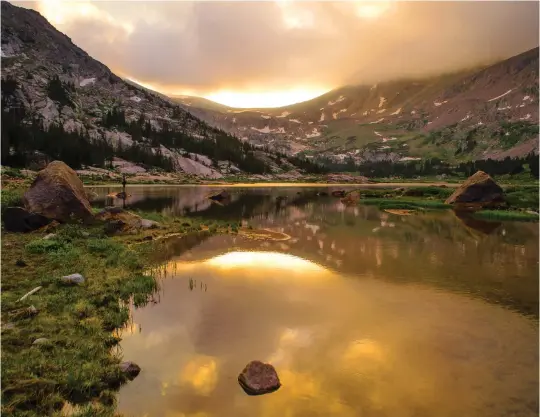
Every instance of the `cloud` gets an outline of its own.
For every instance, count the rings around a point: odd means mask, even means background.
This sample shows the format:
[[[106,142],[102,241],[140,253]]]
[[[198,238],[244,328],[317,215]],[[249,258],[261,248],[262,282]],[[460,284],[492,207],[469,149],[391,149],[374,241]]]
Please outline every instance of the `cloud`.
[[[538,45],[538,5],[537,1],[417,2],[295,2],[284,0],[273,2],[89,2],[67,2],[42,0],[33,4],[25,3],[25,7],[36,8],[78,45],[116,71],[151,85],[160,85],[163,90],[189,90],[204,94],[219,91],[278,91],[296,89],[312,90],[330,89],[348,82],[366,83],[404,76],[416,76],[448,71],[496,59],[509,57]]]

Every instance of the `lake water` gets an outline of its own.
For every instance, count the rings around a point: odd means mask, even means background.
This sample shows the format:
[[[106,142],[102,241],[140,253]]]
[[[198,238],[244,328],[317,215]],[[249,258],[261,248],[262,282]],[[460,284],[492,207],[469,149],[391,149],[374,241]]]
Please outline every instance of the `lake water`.
[[[494,223],[459,217],[448,211],[399,216],[367,206],[345,207],[336,197],[315,195],[317,191],[332,191],[327,188],[232,188],[233,200],[223,207],[205,198],[214,189],[206,187],[129,187],[128,207],[151,209],[181,215],[247,221],[255,228],[266,228],[288,234],[290,239],[282,241],[254,240],[239,236],[210,236],[203,233],[165,241],[160,252],[163,263],[158,269],[160,290],[151,304],[132,311],[132,324],[122,332],[121,346],[125,359],[134,361],[143,368],[139,376],[120,390],[118,410],[128,416],[269,417],[365,416],[370,417],[519,417],[538,416],[538,338],[538,224],[510,222]],[[238,375],[249,361],[257,359],[274,364],[283,386],[275,393],[254,397],[247,396],[237,383]],[[105,195],[120,188],[94,188],[98,196],[93,205],[106,204]]]

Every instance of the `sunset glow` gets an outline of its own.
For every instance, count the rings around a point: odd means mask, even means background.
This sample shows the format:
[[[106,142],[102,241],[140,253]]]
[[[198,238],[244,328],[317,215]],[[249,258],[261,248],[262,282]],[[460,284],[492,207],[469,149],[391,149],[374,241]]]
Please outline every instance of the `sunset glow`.
[[[309,100],[319,96],[331,89],[325,89],[303,90],[270,91],[252,92],[228,91],[221,91],[204,95],[203,97],[216,102],[222,104],[232,107],[241,108],[266,108],[279,107]]]

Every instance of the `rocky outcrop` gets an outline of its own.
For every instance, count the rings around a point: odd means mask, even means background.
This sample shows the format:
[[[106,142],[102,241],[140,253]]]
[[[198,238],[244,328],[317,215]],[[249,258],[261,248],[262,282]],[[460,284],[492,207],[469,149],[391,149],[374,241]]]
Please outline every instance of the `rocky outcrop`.
[[[263,363],[259,361],[251,361],[238,376],[239,383],[246,393],[250,395],[259,395],[275,391],[280,388],[281,384],[276,371],[272,365]]]
[[[444,203],[453,205],[455,209],[478,209],[486,207],[492,207],[504,205],[505,203],[504,193],[501,187],[486,173],[482,171],[478,171],[464,182]]]
[[[64,222],[74,219],[78,219],[87,220],[92,218],[92,214],[90,205],[82,183],[73,169],[72,169],[63,162],[59,161],[52,161],[44,170],[40,171],[29,189],[24,195],[23,201],[25,206],[30,212],[39,214],[49,219]]]
[[[9,207],[4,210],[2,217],[5,230],[11,232],[29,232],[40,228],[49,224],[51,220],[39,214],[33,213],[20,207]]]

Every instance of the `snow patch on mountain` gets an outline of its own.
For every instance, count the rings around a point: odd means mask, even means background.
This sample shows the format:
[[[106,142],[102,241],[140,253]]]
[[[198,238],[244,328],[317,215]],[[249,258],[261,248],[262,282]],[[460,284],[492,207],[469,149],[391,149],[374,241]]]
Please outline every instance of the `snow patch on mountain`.
[[[402,109],[400,108],[398,109],[394,112],[389,115],[398,115],[400,114]]]
[[[291,113],[287,111],[285,111],[281,113],[281,115],[275,117],[280,118],[284,118],[290,115]]]
[[[270,119],[271,117],[272,116],[265,115],[261,115],[261,118],[266,119]]]
[[[511,89],[506,92],[498,96],[488,100],[488,102],[491,102],[498,99],[503,97],[507,95],[513,91],[513,89]]]
[[[379,103],[378,107],[379,109],[382,108],[382,107],[387,100],[385,97],[380,97],[379,99]]]
[[[370,122],[370,124],[376,124],[381,122],[385,119],[383,118],[378,119],[380,120]]]
[[[333,105],[334,105],[344,100],[346,98],[342,95],[337,99],[333,101],[331,99],[327,104],[332,106]]]
[[[320,136],[321,134],[318,130],[317,128],[313,128],[312,133],[308,134],[305,135],[306,138],[312,138]]]
[[[81,87],[85,87],[85,86],[94,84],[96,82],[96,78],[94,77],[92,78],[87,78],[80,81],[79,86]]]
[[[269,126],[265,126],[263,129],[259,129],[254,127],[251,127],[251,130],[253,130],[257,131],[261,133],[268,133],[272,132],[272,131]]]

